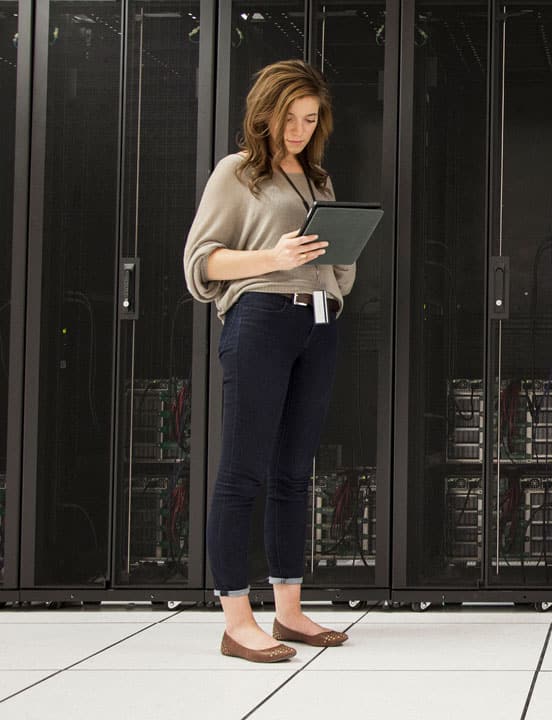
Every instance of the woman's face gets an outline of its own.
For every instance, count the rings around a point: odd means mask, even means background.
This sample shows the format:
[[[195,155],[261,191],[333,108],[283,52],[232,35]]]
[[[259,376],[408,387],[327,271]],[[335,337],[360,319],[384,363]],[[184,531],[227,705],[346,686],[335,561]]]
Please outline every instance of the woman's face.
[[[288,156],[293,155],[297,155],[306,147],[312,136],[318,123],[319,99],[314,96],[304,96],[293,101],[289,108],[287,116],[284,121],[284,130],[283,137]],[[274,146],[277,136],[277,128],[273,119],[269,124],[269,131],[272,145]]]

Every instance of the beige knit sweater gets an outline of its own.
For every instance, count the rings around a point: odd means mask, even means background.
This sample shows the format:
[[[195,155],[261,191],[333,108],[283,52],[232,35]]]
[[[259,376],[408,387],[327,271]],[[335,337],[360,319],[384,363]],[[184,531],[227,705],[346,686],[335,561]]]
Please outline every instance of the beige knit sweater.
[[[244,182],[237,179],[235,170],[241,159],[240,155],[232,154],[224,158],[217,164],[208,181],[187,239],[184,255],[184,270],[188,289],[194,298],[203,302],[215,301],[219,318],[223,321],[224,315],[244,292],[271,292],[280,293],[311,292],[321,287],[340,303],[340,313],[343,306],[343,296],[350,292],[355,276],[355,265],[318,265],[318,274],[316,266],[308,265],[285,271],[277,271],[256,277],[227,281],[209,281],[206,276],[207,257],[218,247],[236,250],[260,250],[274,247],[282,235],[300,228],[306,216],[306,210],[300,198],[281,173],[275,173],[271,179],[262,183],[260,193],[256,198]],[[302,173],[289,175],[309,204],[312,200],[306,179]],[[333,189],[329,182],[325,192],[314,188],[316,199],[334,199]]]

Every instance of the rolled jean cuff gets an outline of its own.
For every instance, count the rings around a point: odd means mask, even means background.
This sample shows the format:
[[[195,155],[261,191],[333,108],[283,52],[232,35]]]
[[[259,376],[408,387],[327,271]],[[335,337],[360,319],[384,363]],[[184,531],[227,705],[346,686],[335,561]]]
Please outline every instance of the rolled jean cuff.
[[[236,597],[245,596],[249,594],[250,590],[249,584],[246,588],[235,590],[219,590],[215,589],[213,594],[217,597]]]
[[[282,578],[269,576],[268,581],[271,585],[282,584],[294,584],[292,585],[302,584],[303,580],[303,577],[293,578]]]

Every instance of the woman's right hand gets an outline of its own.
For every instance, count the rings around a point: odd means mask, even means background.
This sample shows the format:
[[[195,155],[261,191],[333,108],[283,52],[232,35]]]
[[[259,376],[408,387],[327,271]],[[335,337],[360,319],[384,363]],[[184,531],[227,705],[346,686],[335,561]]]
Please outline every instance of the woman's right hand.
[[[275,270],[290,270],[296,267],[303,265],[324,254],[328,243],[323,241],[317,242],[318,235],[310,235],[298,236],[299,229],[281,236],[277,244],[270,251]]]
[[[256,277],[281,270],[290,270],[300,266],[324,254],[328,242],[317,242],[318,235],[298,236],[299,230],[282,235],[276,245],[272,249],[250,250],[234,250],[226,248],[217,248],[208,256],[206,274],[208,281],[223,281]]]

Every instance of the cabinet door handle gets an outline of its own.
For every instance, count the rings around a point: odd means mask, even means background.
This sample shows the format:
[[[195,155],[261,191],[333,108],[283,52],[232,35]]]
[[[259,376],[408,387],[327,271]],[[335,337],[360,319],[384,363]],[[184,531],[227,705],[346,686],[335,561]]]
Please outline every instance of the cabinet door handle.
[[[119,284],[120,288],[119,293],[119,315],[121,319],[132,320],[138,319],[139,315],[139,280],[140,258],[122,258],[120,263]]]
[[[491,319],[501,320],[505,320],[509,319],[510,272],[510,258],[506,256],[495,256],[491,258],[491,282],[490,313]]]

